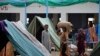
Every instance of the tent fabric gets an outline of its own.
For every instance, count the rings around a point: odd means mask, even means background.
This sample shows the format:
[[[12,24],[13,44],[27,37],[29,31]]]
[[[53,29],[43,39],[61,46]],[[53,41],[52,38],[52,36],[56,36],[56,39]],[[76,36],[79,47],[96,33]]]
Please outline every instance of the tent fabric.
[[[53,24],[51,23],[51,21],[49,20],[49,18],[42,18],[37,16],[33,19],[33,21],[30,24],[28,28],[28,30],[31,34],[35,34],[35,32],[34,31],[36,30],[36,27],[34,26],[35,24],[34,24],[35,20],[34,19],[37,19],[41,23],[42,26],[44,26],[46,23],[49,26],[48,30],[51,36],[51,40],[52,40],[52,42],[55,44],[56,47],[60,48],[60,37],[56,34]],[[33,27],[31,28],[31,27]],[[32,29],[32,28],[34,28]],[[35,29],[34,29],[35,28]],[[30,31],[31,31],[31,32]],[[33,31],[33,32],[32,31]]]
[[[28,31],[34,36],[36,36],[36,18],[34,18],[31,22],[28,27]]]
[[[48,56],[46,55],[39,50],[39,48],[34,44],[33,46],[33,43],[21,32],[10,22],[6,20],[4,21],[7,25],[7,27],[5,27],[5,28],[9,34],[10,35],[7,35],[9,40],[10,40],[16,49],[21,55],[22,56]]]
[[[20,31],[25,35],[26,35],[26,36],[33,44],[34,45],[39,48],[37,49],[40,50],[44,55],[45,56],[50,56],[49,52],[48,51],[36,38],[30,33],[25,29],[20,21],[16,22],[13,22],[13,25]]]
[[[46,0],[0,0],[0,6],[1,6],[5,5],[10,4],[14,6],[21,7],[25,7],[25,3],[27,6],[33,3],[38,3],[44,5],[46,5]],[[51,6],[67,6],[81,3],[91,2],[95,3],[99,3],[99,0],[48,0],[48,5]]]
[[[95,48],[93,50],[90,56],[100,56],[100,41]]]

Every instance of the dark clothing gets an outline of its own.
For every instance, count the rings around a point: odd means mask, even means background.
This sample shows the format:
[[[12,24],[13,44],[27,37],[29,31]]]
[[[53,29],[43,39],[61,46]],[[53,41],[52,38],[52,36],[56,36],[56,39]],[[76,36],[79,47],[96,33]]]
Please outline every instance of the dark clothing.
[[[85,40],[85,34],[83,33],[79,33],[77,38],[78,42],[77,44],[78,50],[79,55],[80,55],[85,52],[85,42],[84,44]]]
[[[67,56],[65,52],[66,52],[67,44],[62,43],[61,46],[61,55],[63,56]]]
[[[66,42],[66,37],[65,32],[61,38],[61,56],[67,56],[66,52],[67,50],[67,43],[63,43]]]
[[[6,31],[4,27],[5,25],[3,21],[0,21],[0,52],[4,47],[4,45],[5,47],[8,41],[9,41],[6,35]]]

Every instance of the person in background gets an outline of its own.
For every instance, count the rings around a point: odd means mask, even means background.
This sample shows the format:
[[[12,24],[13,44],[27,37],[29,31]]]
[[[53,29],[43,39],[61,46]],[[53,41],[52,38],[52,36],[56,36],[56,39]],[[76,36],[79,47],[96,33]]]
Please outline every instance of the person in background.
[[[68,38],[68,33],[66,27],[62,27],[62,33],[60,37],[61,37],[60,43],[61,45],[60,44],[61,48],[61,55],[59,56],[70,56],[69,51],[68,44],[67,46]]]
[[[7,32],[5,28],[4,28],[5,26],[4,22],[0,21],[0,56],[14,56],[14,48],[12,44],[7,37]]]
[[[78,51],[77,49],[78,53],[78,56],[84,56],[85,50],[85,34],[83,29],[81,29],[83,28],[79,29],[77,37],[77,43]]]
[[[48,31],[48,25],[46,25],[48,24],[44,25],[44,30],[42,32],[42,40],[41,40],[43,45],[44,45],[47,50],[51,53],[51,42],[50,35]]]
[[[92,21],[89,21],[89,26],[88,30],[90,35],[89,34],[90,37],[91,43],[92,41],[94,46],[92,47],[96,46],[96,45],[98,41],[98,40],[96,32],[95,27]]]
[[[70,56],[70,48],[68,47],[69,45],[69,35],[71,31],[72,33],[72,26],[73,26],[71,22],[63,21],[59,22],[58,22],[57,26],[60,31],[60,56]]]

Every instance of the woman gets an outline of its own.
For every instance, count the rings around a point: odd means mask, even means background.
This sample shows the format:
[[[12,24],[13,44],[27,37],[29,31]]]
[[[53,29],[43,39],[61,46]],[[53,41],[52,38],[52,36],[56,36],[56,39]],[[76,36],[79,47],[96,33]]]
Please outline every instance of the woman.
[[[0,21],[0,56],[14,56],[14,52],[12,44],[10,42],[7,37],[6,33],[7,33],[4,27],[5,27],[5,25],[3,21]]]
[[[77,42],[78,52],[78,56],[84,56],[85,48],[85,34],[83,29],[79,29],[78,35],[77,38]]]
[[[59,28],[61,33],[60,38],[61,36],[60,41],[60,56],[70,56],[69,48],[68,47],[68,38],[69,40],[68,36],[69,34],[72,30],[72,24],[69,22],[60,22],[57,24],[58,30]]]
[[[89,21],[89,30],[88,28],[90,35],[89,34],[91,42],[94,42],[95,45],[94,46],[97,44],[98,40],[97,35],[95,29],[95,28],[92,21]]]
[[[69,56],[69,52],[67,51],[69,51],[68,48],[67,42],[68,40],[68,33],[66,28],[64,27],[62,27],[63,33],[62,31],[61,38],[61,43],[60,41],[61,45],[61,56]]]

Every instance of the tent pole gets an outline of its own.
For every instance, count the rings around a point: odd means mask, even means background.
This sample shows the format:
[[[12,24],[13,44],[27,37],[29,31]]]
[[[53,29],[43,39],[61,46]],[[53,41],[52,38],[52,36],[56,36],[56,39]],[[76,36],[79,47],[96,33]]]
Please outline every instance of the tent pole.
[[[45,0],[46,4],[46,18],[48,18],[48,0]]]
[[[27,9],[26,0],[24,1],[25,5],[25,28],[27,24],[27,10],[26,12]]]
[[[37,21],[35,17],[35,36],[36,38],[36,34],[37,26]]]
[[[100,0],[99,1],[99,13],[98,24],[98,39],[100,42]]]

